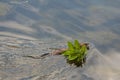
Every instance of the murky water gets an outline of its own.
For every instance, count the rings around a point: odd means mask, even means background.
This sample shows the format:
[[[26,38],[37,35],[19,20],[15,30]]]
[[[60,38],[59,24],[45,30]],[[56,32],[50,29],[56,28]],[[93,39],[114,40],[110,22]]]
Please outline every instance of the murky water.
[[[78,79],[87,80],[120,80],[120,62],[119,64],[120,58],[120,4],[120,0],[64,0],[11,0],[0,0],[0,80],[60,80],[74,80],[80,80]],[[86,41],[91,43],[94,45],[94,49],[91,50],[91,54],[88,59],[88,66],[86,65],[84,69],[79,69],[68,67],[68,65],[65,69],[66,64],[61,60],[62,58],[57,57],[57,61],[45,68],[44,69],[43,74],[41,69],[37,72],[38,69],[46,66],[46,63],[41,66],[42,62],[43,61],[37,60],[26,59],[20,56],[23,55],[33,54],[37,55],[40,53],[50,52],[46,49],[52,46],[57,46],[55,45],[64,46],[58,43],[65,42],[68,40],[73,40],[78,39],[81,41]],[[55,56],[54,58],[50,58],[45,62],[49,63],[49,61],[56,60]],[[32,69],[34,64],[36,65],[36,69]],[[42,74],[48,77],[41,78]],[[49,43],[43,45],[38,43]],[[73,74],[69,75],[72,70]],[[52,71],[51,75],[46,75],[50,73]],[[64,64],[59,67],[59,64]],[[57,64],[57,66],[52,66]],[[51,69],[51,71],[48,70]],[[46,48],[44,49],[41,48]],[[10,58],[10,63],[9,61]],[[54,71],[55,68],[55,73]]]

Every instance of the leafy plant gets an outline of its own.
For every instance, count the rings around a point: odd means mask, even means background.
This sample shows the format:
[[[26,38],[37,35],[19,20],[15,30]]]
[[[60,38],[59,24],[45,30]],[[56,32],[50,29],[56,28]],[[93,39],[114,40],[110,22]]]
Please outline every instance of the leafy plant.
[[[68,41],[68,49],[66,51],[62,52],[62,56],[63,55],[67,58],[67,62],[70,64],[74,64],[78,67],[81,66],[81,68],[86,61],[86,57],[88,48],[88,44],[80,44],[78,40],[76,40],[75,40],[73,45],[73,43]]]

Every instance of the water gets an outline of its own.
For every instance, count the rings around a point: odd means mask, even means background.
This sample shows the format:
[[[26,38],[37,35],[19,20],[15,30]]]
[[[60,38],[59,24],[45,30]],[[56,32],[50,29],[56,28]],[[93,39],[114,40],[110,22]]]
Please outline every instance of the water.
[[[8,54],[10,49],[1,45],[12,45],[12,47],[21,47],[25,46],[29,47],[30,45],[33,49],[38,47],[38,45],[36,41],[45,43],[51,41],[52,41],[51,44],[56,42],[57,43],[56,41],[60,41],[64,42],[64,41],[77,39],[81,41],[86,41],[91,43],[94,44],[95,48],[95,54],[99,56],[99,57],[100,58],[96,59],[93,54],[93,59],[94,60],[98,61],[94,64],[91,63],[88,65],[93,66],[89,68],[84,70],[85,75],[82,74],[80,78],[87,76],[88,76],[95,79],[96,80],[118,80],[120,79],[119,74],[120,76],[120,63],[117,61],[120,61],[120,25],[120,8],[119,3],[120,5],[120,0],[76,0],[72,1],[68,0],[17,0],[0,0],[0,43],[1,41],[0,50],[0,54],[3,55],[2,51],[3,52],[7,50]],[[3,70],[0,74],[1,75],[5,77],[5,75],[8,76],[7,72]],[[24,52],[28,52],[28,54],[32,54],[31,50],[29,48],[24,51]],[[14,53],[18,52],[21,54],[26,54],[22,52],[19,52],[20,50],[17,51],[12,51],[12,53]],[[33,50],[37,53],[42,52],[37,50],[39,49],[35,49]],[[27,66],[23,66],[19,68],[27,69]],[[12,79],[13,78],[9,75],[8,79]],[[26,80],[29,78],[24,78],[26,79],[21,79],[22,80]],[[87,80],[91,80],[90,78],[86,78]],[[11,70],[11,73],[14,72],[14,70]],[[31,75],[32,78],[35,75]],[[73,79],[68,77],[67,79]],[[18,78],[16,78],[16,80],[20,79]],[[0,64],[4,64],[5,63],[0,63]],[[11,65],[15,65],[13,64],[8,64]],[[47,46],[44,47],[48,47],[48,44]],[[8,55],[7,52],[6,55]],[[96,71],[93,70],[95,69]],[[36,73],[37,74],[40,72]],[[77,76],[76,79],[77,80]]]

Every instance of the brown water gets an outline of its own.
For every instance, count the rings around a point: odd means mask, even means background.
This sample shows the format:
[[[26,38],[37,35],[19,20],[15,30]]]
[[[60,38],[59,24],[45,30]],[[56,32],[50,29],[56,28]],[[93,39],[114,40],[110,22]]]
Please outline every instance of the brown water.
[[[62,79],[64,75],[67,80],[73,80],[72,75],[74,78],[74,80],[80,80],[78,79],[87,80],[120,80],[120,52],[120,15],[120,0],[76,0],[72,1],[68,0],[58,0],[60,1],[54,0],[0,0],[0,80],[39,80],[41,75],[45,75],[52,74],[42,80],[57,80]],[[44,63],[41,67],[39,64],[43,61],[38,60],[28,59],[21,57],[22,55],[29,54],[38,55],[42,53],[51,52],[47,48],[51,47],[61,46],[65,45],[65,42],[69,40],[77,39],[80,41],[85,41],[89,42],[95,46],[91,51],[91,55],[89,56],[87,65],[82,69],[74,69],[70,67],[64,67],[65,63],[60,56],[57,60],[54,58],[50,58],[50,61],[55,60],[57,61],[52,64],[45,68],[44,67],[48,64]],[[40,67],[36,67],[36,69],[32,69],[31,65],[35,64]],[[42,74],[41,69],[37,72],[38,68],[44,68],[43,72]],[[22,49],[24,46],[29,48]],[[9,63],[9,57],[12,60]],[[69,75],[72,70],[73,74]],[[46,44],[38,44],[42,42]],[[53,67],[56,63],[57,67]],[[46,62],[49,63],[49,62],[49,58]],[[64,42],[63,45],[59,43]],[[63,64],[60,67],[59,64]],[[55,74],[53,73],[55,68]],[[66,70],[64,73],[64,68]],[[59,73],[61,75],[56,75]],[[12,44],[12,49],[11,47]],[[44,49],[41,48],[46,48]],[[16,58],[11,58],[14,57]],[[63,71],[63,75],[62,74]]]

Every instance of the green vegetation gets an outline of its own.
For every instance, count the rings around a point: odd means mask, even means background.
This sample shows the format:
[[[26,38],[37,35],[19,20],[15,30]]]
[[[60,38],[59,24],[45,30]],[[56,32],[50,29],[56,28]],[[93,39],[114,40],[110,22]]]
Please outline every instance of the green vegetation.
[[[81,68],[86,61],[87,50],[90,49],[88,47],[88,43],[86,43],[80,44],[77,39],[76,41],[75,39],[74,44],[71,43],[73,42],[68,42],[68,49],[66,51],[62,52],[62,56],[63,55],[67,58],[67,62],[70,64],[73,64],[77,66],[77,67],[81,66]]]

